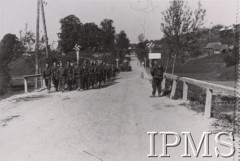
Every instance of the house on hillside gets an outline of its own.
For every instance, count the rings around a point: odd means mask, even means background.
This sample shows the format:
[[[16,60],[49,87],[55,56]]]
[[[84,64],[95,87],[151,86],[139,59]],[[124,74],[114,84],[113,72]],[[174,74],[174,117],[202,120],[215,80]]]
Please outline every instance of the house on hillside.
[[[222,44],[219,42],[212,42],[214,43],[209,43],[204,47],[203,52],[204,55],[208,55],[219,54],[224,53],[229,51],[229,49],[228,45],[224,44]]]

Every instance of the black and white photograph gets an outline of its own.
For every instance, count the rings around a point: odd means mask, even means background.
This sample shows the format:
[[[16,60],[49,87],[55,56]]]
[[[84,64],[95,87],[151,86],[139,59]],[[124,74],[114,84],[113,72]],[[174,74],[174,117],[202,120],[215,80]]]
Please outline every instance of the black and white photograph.
[[[240,155],[240,0],[0,0],[0,161],[181,161],[240,161]]]

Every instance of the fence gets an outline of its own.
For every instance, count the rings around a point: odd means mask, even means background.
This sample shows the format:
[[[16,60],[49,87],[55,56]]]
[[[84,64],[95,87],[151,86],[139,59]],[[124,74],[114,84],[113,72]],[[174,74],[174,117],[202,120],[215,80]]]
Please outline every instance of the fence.
[[[162,85],[164,90],[166,85],[166,80],[169,79],[173,81],[170,95],[171,100],[175,95],[177,84],[178,81],[182,81],[183,83],[183,100],[186,101],[188,100],[188,88],[189,84],[190,84],[206,89],[206,93],[205,110],[205,114],[204,114],[206,118],[210,118],[211,117],[212,105],[212,100],[213,92],[220,92],[222,95],[235,96],[237,91],[233,88],[220,85],[194,79],[184,77],[180,77],[178,76],[165,73]]]
[[[43,79],[41,74],[36,74],[38,75],[28,75],[23,77],[24,81],[24,89],[25,93],[28,93],[28,85],[29,79],[31,79],[35,78],[35,88],[37,88],[37,83],[39,78],[40,80],[40,87],[43,88],[44,86],[44,84]]]

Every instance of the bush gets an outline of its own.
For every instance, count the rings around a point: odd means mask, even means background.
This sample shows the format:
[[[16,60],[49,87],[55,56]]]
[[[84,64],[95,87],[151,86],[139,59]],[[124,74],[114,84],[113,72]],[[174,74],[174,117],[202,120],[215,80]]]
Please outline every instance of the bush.
[[[9,70],[5,70],[5,71],[0,72],[0,95],[3,95],[9,92],[11,87],[11,77],[9,73]]]
[[[231,55],[228,55],[224,57],[224,62],[226,63],[226,67],[232,66],[237,64],[237,60],[236,55],[235,57],[232,53]]]

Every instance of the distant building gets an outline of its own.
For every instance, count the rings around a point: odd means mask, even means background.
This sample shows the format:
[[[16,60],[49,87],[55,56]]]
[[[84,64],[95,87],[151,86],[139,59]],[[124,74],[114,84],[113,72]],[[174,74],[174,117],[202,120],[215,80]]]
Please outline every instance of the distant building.
[[[209,43],[204,47],[203,52],[204,55],[208,55],[219,54],[224,53],[229,51],[229,49],[228,45],[224,44],[222,44],[219,42],[211,42],[213,43]]]

